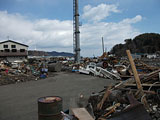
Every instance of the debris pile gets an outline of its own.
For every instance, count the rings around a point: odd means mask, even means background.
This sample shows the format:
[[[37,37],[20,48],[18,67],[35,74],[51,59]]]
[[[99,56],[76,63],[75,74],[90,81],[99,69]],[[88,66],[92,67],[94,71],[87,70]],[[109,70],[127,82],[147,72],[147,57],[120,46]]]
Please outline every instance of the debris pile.
[[[83,74],[89,75],[106,78],[108,79],[119,80],[125,80],[129,78],[132,78],[134,74],[133,73],[130,62],[126,59],[122,59],[114,57],[107,56],[107,58],[105,54],[105,59],[103,54],[101,57],[97,58],[92,58],[94,59],[88,58],[83,59],[83,62],[79,64],[75,64],[71,62],[67,62],[64,64],[62,65],[65,65],[65,69],[66,69],[70,70],[72,67],[72,72],[77,72]],[[152,72],[153,72],[159,69],[159,67],[157,66],[150,66],[145,63],[141,60],[140,59],[136,59],[134,60],[137,71],[141,78],[145,75],[145,76]]]
[[[47,63],[46,61],[42,59],[43,60],[34,59],[30,59],[26,62],[20,62],[16,61],[11,63],[12,62],[7,62],[9,61],[2,59],[4,60],[0,60],[0,85],[4,85],[9,84],[23,82],[34,80],[37,80],[41,78],[46,78],[48,75],[48,68]]]
[[[110,58],[105,52],[101,57],[97,58],[84,58],[82,63],[78,64],[74,64],[73,62],[65,62],[64,65],[68,68],[72,68],[72,72],[76,72],[78,73],[101,77],[109,79],[116,80],[118,84],[114,85],[109,85],[105,86],[105,89],[97,93],[93,92],[88,100],[88,104],[86,108],[92,117],[97,120],[160,120],[160,70],[159,66],[151,66],[147,64],[141,59],[135,59],[133,60],[131,56],[130,51],[127,51],[128,59],[118,58],[111,56]]]
[[[127,51],[127,54],[130,62],[126,62],[124,63],[130,64],[132,76],[126,80],[121,81],[116,84],[116,85],[112,86],[108,86],[103,90],[98,93],[92,93],[88,101],[91,106],[93,106],[89,108],[92,108],[94,115],[93,117],[97,120],[125,120],[123,119],[132,120],[159,120],[160,116],[160,69],[159,69],[155,67],[150,67],[145,64],[139,62],[139,66],[136,68],[141,68],[139,69],[145,68],[143,72],[141,70],[138,75],[135,65],[129,51]]]
[[[142,110],[143,108],[143,111],[141,111],[139,117],[140,117],[141,114],[142,117],[146,116],[145,120],[147,120],[150,118],[155,119],[153,120],[158,120],[159,117],[160,119],[160,84],[150,84],[150,86],[147,86],[143,87],[144,91],[143,89],[144,94],[141,94],[139,90],[135,88],[137,87],[136,86],[128,86],[130,82],[130,85],[133,84],[132,80],[126,80],[128,81],[118,83],[117,85],[108,87],[104,90],[98,93],[93,93],[90,97],[88,101],[90,103],[91,103],[94,113],[95,118],[103,120],[114,119],[115,115],[116,116],[120,118],[118,120],[124,119],[124,115],[126,118],[129,117],[133,117],[138,115],[139,109]],[[146,97],[148,104],[147,102],[147,106],[143,100],[144,97]],[[124,113],[128,113],[129,114],[121,115]],[[133,115],[129,115],[131,111]],[[135,113],[131,110],[137,111]],[[147,117],[150,115],[152,117]],[[146,112],[144,111],[148,111],[148,113]],[[127,119],[129,120],[130,120],[129,118]],[[138,119],[138,118],[135,119],[139,120]],[[141,113],[143,112],[144,114]],[[143,105],[144,103],[144,107]],[[148,107],[149,105],[149,109]]]

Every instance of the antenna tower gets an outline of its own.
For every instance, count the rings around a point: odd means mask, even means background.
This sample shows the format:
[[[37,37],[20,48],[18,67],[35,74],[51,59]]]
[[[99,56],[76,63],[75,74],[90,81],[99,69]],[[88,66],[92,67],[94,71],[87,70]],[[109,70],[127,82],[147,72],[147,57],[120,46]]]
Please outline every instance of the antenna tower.
[[[80,63],[80,38],[79,23],[79,13],[78,0],[73,0],[73,49],[75,56],[75,61],[76,63]]]

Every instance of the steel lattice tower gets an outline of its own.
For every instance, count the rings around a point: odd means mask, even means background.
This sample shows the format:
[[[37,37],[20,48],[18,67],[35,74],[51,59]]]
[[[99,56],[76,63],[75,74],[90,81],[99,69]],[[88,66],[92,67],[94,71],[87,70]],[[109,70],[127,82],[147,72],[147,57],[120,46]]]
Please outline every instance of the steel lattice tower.
[[[78,0],[73,0],[73,49],[75,56],[75,61],[76,63],[80,63],[80,38],[79,23],[79,13]]]

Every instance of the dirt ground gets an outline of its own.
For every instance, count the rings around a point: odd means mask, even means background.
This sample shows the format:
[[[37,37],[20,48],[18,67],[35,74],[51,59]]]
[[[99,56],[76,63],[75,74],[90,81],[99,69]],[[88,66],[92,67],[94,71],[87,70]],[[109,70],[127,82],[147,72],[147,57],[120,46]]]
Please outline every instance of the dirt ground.
[[[78,95],[83,94],[86,99],[87,99],[92,92],[98,92],[102,90],[103,90],[104,86],[115,83],[115,81],[110,80],[91,76],[73,73],[63,72],[59,72],[61,73],[54,73],[53,78],[52,76],[46,79],[42,80],[25,82],[23,83],[12,84],[8,85],[0,86],[0,120],[37,120],[38,118],[38,109],[37,100],[39,97],[48,96],[61,96],[63,99],[63,109],[65,110],[72,106],[75,107],[75,105],[74,101],[78,100]]]

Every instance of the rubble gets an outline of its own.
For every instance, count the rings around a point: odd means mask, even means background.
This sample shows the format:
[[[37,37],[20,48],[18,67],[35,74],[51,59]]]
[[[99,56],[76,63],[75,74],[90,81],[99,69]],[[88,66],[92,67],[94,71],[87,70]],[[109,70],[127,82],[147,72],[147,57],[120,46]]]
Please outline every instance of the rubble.
[[[70,63],[70,64],[66,62],[65,65],[67,65],[74,72],[101,77],[109,79],[116,80],[118,84],[112,85],[104,86],[104,90],[100,91],[101,92],[95,93],[93,92],[88,100],[88,104],[86,107],[87,110],[90,114],[95,120],[125,120],[123,119],[132,120],[159,120],[160,116],[160,70],[159,66],[151,66],[138,59],[134,59],[135,69],[137,71],[137,75],[139,78],[139,82],[137,82],[135,73],[130,62],[126,59],[122,59],[110,58],[108,56],[105,60],[102,56],[99,60],[99,58],[94,58],[94,60],[89,58],[85,58],[83,63],[79,64]],[[101,72],[104,71],[106,72]],[[80,106],[83,107],[85,106]]]
[[[2,60],[0,60],[0,85],[12,84],[17,83],[29,81],[34,80],[38,80],[42,78],[46,78],[48,75],[48,67],[46,62],[45,59],[29,59],[27,63],[26,61],[24,62],[20,62],[16,61],[11,63],[4,59]]]
[[[150,66],[139,59],[134,60],[135,67],[134,71],[132,64],[126,59],[119,59],[115,57],[110,57],[106,55],[106,54],[99,58],[84,58],[82,63],[76,65],[72,60],[68,60],[64,58],[52,58],[48,59],[42,58],[36,58],[28,59],[28,62],[16,62],[10,63],[5,60],[0,60],[0,85],[4,85],[8,84],[24,82],[32,80],[37,80],[48,77],[49,72],[70,71],[94,76],[101,77],[108,79],[116,80],[118,84],[114,85],[110,85],[104,86],[105,89],[97,93],[92,93],[88,101],[88,105],[91,112],[92,117],[98,120],[120,120],[126,118],[129,120],[135,119],[139,120],[143,119],[148,120],[152,119],[157,120],[160,118],[160,70],[159,66]],[[135,75],[135,70],[137,71],[137,75]],[[139,81],[137,81],[137,76],[139,77]]]
[[[135,101],[139,101],[138,103],[140,104],[144,103],[140,100],[142,100],[142,97],[138,97],[136,94],[138,90],[139,89],[133,89],[130,87],[121,87],[124,85],[120,83],[119,82],[118,87],[112,86],[110,89],[109,86],[104,94],[104,92],[94,93],[91,95],[88,101],[92,106],[93,107],[94,115],[96,118],[97,119],[103,118],[104,120],[108,120],[108,119],[113,117],[117,113],[121,115],[128,107],[129,106],[131,106],[131,100],[129,100],[128,95],[129,93],[134,95]],[[150,115],[152,119],[156,119],[158,120],[160,111],[160,102],[159,96],[160,94],[158,93],[157,92],[158,89],[154,88],[154,93],[148,93],[152,91],[145,92],[145,95],[150,108],[151,108],[151,111],[148,111],[149,110],[145,109],[145,106],[143,106],[143,110],[147,111],[149,115]],[[143,120],[144,119],[140,119],[136,118],[139,120]],[[136,115],[137,113],[133,114]],[[98,106],[101,105],[101,107]],[[130,120],[129,117],[128,120]],[[103,100],[103,105],[102,103]],[[148,116],[147,118],[149,119]],[[115,120],[117,120],[116,118]],[[103,99],[104,98],[106,99]]]
[[[74,64],[73,62],[67,62],[63,63],[68,70],[79,73],[89,75],[115,80],[117,81],[117,84],[104,86],[104,90],[97,93],[93,92],[88,100],[88,104],[86,108],[92,117],[96,120],[125,120],[123,119],[132,120],[159,120],[160,116],[160,70],[159,66],[151,66],[147,64],[142,60],[138,59],[133,59],[130,57],[128,58],[132,60],[123,59],[119,59],[115,57],[109,57],[105,52],[101,57],[97,58],[84,58],[82,63],[78,64]],[[80,106],[83,107],[85,106]]]
[[[143,67],[146,71],[141,71],[136,74],[136,68],[133,67],[134,66],[134,62],[132,62],[132,57],[130,62],[131,66],[132,66],[131,73],[132,76],[126,80],[120,81],[116,85],[108,86],[103,90],[98,93],[93,93],[88,100],[88,103],[92,106],[95,119],[98,120],[125,120],[123,119],[132,120],[159,120],[160,116],[160,80],[159,78],[160,68],[156,67],[151,67],[139,61],[139,64],[137,59],[136,61],[136,67],[142,69]],[[129,62],[125,61],[125,65],[129,64]],[[130,67],[123,67],[125,69]],[[141,81],[138,81],[138,77],[139,79]]]
[[[56,62],[54,63],[52,63],[48,64],[48,68],[50,72],[60,72],[62,68],[62,64],[59,62],[54,61]]]

